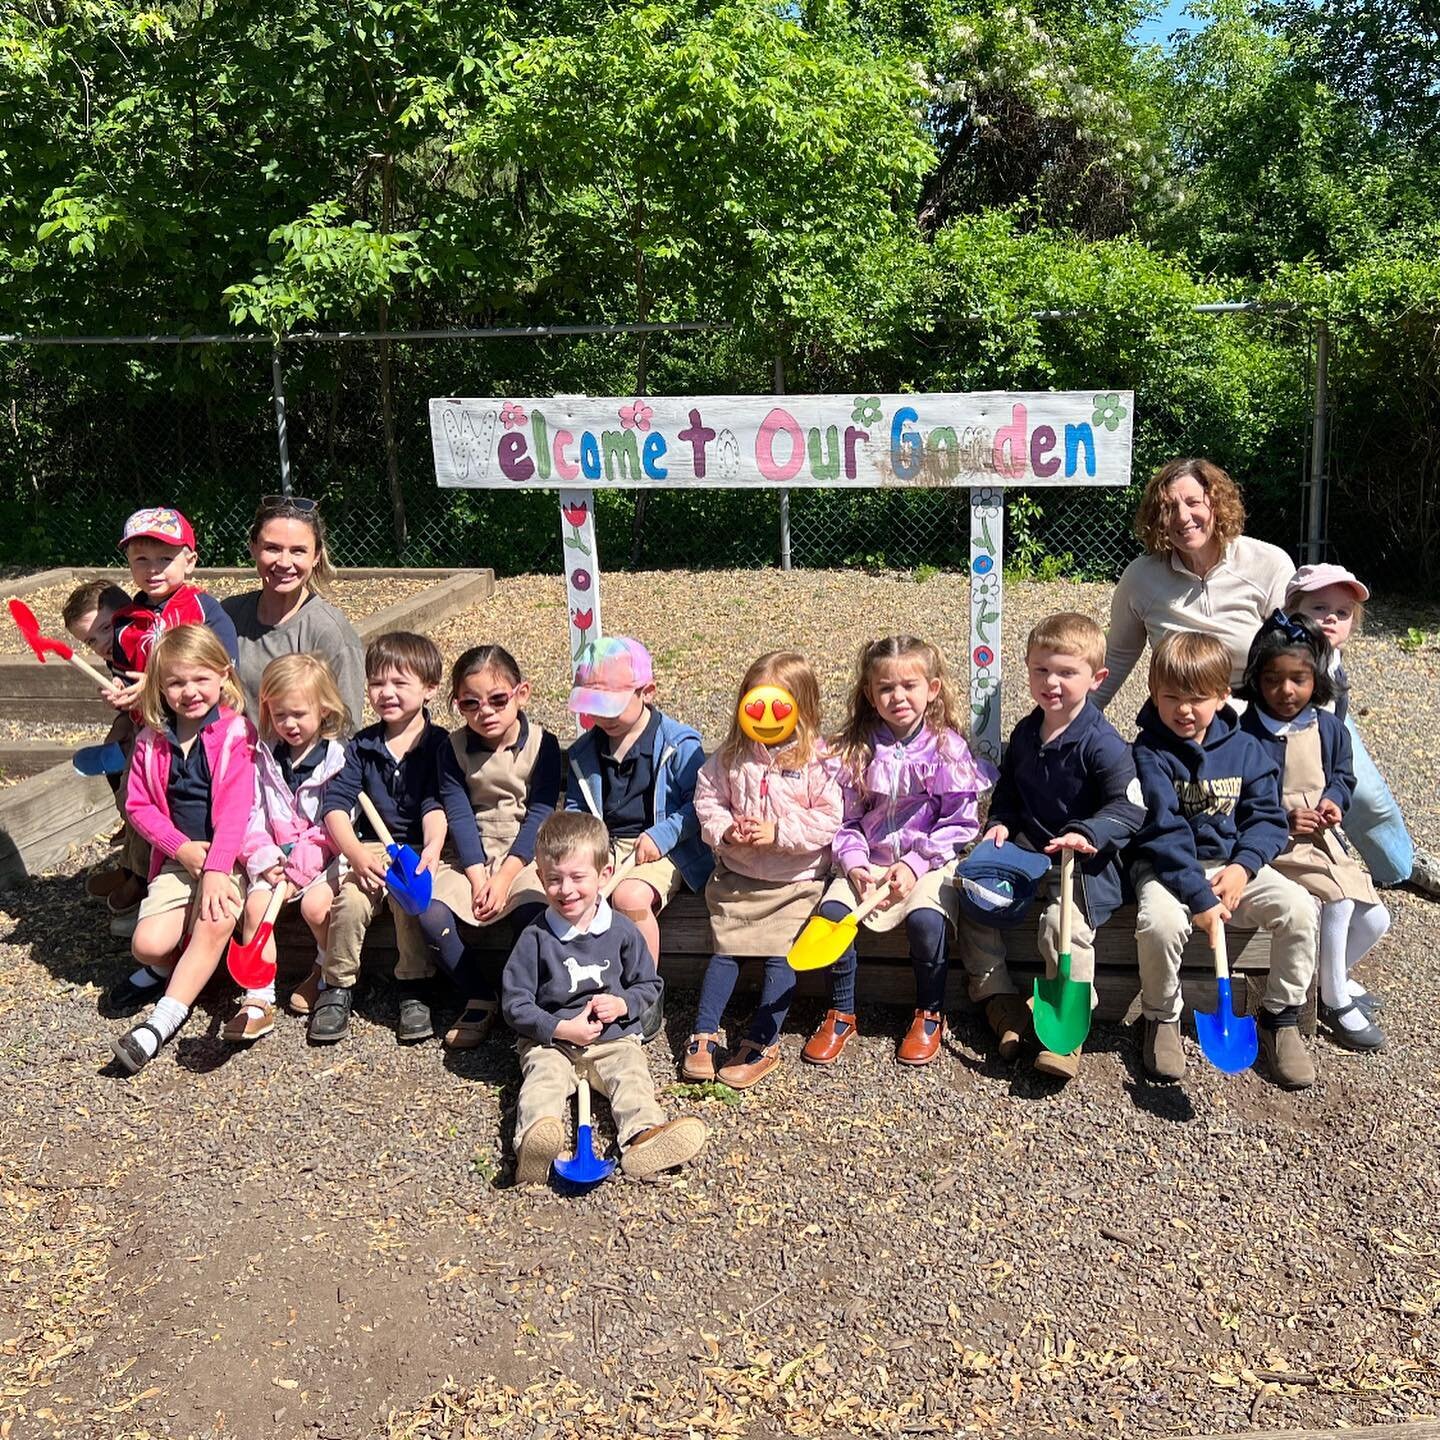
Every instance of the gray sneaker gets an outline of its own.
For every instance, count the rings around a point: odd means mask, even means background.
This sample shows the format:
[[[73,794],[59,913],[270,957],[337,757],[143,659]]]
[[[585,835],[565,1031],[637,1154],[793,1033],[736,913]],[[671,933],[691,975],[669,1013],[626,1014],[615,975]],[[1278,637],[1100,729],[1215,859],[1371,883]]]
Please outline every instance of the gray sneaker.
[[[1178,1022],[1165,1022],[1144,1018],[1143,1066],[1150,1077],[1159,1081],[1172,1082],[1183,1079],[1186,1068],[1186,1059]]]
[[[1415,851],[1411,874],[1407,882],[1410,887],[1433,899],[1440,899],[1440,857],[1423,851]]]
[[[1321,1003],[1317,1006],[1319,1019],[1326,1027],[1332,1040],[1343,1048],[1359,1052],[1372,1052],[1380,1050],[1385,1045],[1385,1035],[1373,1019],[1370,1013],[1358,1000],[1346,1006],[1334,1009]],[[1350,1028],[1344,1024],[1343,1017],[1353,1012],[1366,1022],[1362,1027]]]

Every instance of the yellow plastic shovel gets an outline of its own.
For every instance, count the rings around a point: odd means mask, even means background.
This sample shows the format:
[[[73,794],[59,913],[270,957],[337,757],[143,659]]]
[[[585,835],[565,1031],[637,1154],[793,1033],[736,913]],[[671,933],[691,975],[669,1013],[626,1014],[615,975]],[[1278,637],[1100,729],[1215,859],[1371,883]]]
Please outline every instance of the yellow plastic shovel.
[[[793,970],[802,971],[824,968],[837,962],[856,938],[859,923],[891,894],[889,886],[877,886],[873,894],[850,914],[838,921],[815,915],[810,919],[788,952],[787,961]]]

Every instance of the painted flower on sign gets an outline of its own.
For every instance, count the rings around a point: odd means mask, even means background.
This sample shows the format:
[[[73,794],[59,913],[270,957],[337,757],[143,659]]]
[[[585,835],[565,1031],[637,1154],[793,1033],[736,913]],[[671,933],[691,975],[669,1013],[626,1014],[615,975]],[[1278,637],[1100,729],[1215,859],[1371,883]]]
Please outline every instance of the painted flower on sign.
[[[588,513],[588,508],[586,502],[579,502],[572,504],[562,505],[562,514],[566,522],[571,526],[577,529],[585,523]]]
[[[857,424],[864,425],[878,424],[884,414],[878,396],[869,397],[856,397],[852,414],[852,421]]]
[[[593,626],[593,609],[582,610],[576,609],[571,612],[572,623],[576,629],[582,632],[586,632]]]
[[[1094,411],[1092,417],[1093,424],[1112,432],[1116,430],[1127,413],[1117,394],[1111,393],[1106,395],[1097,394],[1093,398]]]
[[[528,416],[524,409],[513,402],[506,401],[501,408],[500,417],[502,425],[508,430],[524,425],[528,421]]]
[[[576,590],[583,592],[588,591],[592,583],[590,573],[586,570],[581,568],[573,571],[570,577],[571,586]]]
[[[622,429],[636,429],[647,432],[654,411],[641,399],[637,398],[632,404],[620,407],[619,414]]]

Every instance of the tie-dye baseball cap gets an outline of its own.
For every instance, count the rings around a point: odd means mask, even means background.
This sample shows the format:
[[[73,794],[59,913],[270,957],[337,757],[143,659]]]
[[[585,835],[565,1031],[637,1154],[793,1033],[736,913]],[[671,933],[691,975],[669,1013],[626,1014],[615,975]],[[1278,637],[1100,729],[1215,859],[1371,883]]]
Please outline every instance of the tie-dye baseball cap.
[[[639,641],[625,637],[608,635],[584,647],[576,667],[573,688],[568,701],[569,712],[613,719],[624,711],[634,693],[653,683],[653,667],[649,652]]]
[[[180,511],[169,507],[147,507],[131,514],[127,519],[118,548],[123,551],[128,543],[137,538],[148,538],[194,550],[196,546],[193,528]]]

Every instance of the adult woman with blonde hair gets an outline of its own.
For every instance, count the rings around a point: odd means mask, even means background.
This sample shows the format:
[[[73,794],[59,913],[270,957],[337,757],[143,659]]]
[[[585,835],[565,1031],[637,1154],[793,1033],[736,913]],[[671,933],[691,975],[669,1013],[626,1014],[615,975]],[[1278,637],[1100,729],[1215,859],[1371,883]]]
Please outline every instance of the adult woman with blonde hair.
[[[1240,685],[1250,645],[1258,628],[1275,609],[1282,608],[1295,565],[1281,548],[1243,535],[1245,512],[1237,485],[1223,469],[1203,457],[1171,460],[1154,472],[1137,510],[1135,531],[1148,553],[1131,562],[1115,587],[1107,645],[1108,677],[1095,696],[1102,709],[1121,687],[1146,649],[1174,631],[1208,633],[1219,639],[1229,652],[1233,686]]]
[[[361,723],[365,696],[363,645],[349,620],[321,594],[332,574],[327,548],[325,524],[316,501],[300,496],[274,495],[262,497],[249,533],[249,546],[262,588],[227,598],[221,605],[236,627],[239,652],[237,671],[249,712],[259,713],[260,680],[270,662],[287,654],[312,653],[324,657],[334,676],[354,729]]]

